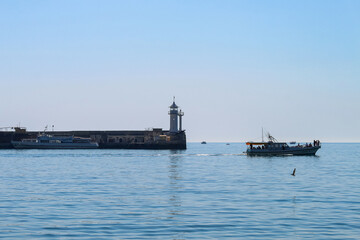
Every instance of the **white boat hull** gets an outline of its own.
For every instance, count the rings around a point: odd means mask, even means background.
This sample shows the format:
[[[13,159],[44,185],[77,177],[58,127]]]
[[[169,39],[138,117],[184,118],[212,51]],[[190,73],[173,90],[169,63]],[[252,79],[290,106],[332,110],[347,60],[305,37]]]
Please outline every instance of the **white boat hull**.
[[[90,142],[92,143],[48,143],[30,142],[13,141],[11,142],[14,148],[19,149],[93,149],[98,148],[98,143]]]
[[[317,151],[322,147],[320,146],[314,146],[312,147],[291,147],[283,149],[255,149],[257,148],[251,149],[247,149],[246,153],[250,156],[262,156],[281,155],[315,155]]]

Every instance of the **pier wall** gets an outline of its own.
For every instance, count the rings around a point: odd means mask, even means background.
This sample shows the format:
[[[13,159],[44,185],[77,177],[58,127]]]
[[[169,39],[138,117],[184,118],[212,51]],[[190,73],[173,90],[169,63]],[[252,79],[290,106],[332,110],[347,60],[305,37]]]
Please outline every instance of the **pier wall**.
[[[141,131],[50,131],[46,133],[48,134],[56,136],[73,136],[90,138],[98,143],[100,149],[186,149],[186,135],[184,130],[176,133],[171,133],[166,130],[164,130],[160,129],[156,129]],[[0,148],[7,149],[13,148],[11,142],[12,140],[17,141],[30,138],[35,139],[41,132],[32,131],[19,133],[15,132],[8,132],[4,131],[0,133]]]

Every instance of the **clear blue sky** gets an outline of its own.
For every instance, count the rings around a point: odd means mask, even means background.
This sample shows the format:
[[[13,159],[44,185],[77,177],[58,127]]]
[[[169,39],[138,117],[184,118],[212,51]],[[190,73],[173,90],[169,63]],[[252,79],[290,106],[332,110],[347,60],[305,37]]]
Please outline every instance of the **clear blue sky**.
[[[0,2],[0,75],[1,84],[0,107],[0,126],[13,126],[20,123],[32,130],[38,130],[49,124],[60,130],[85,129],[144,129],[150,127],[169,128],[168,108],[174,95],[185,113],[184,123],[189,141],[236,141],[257,140],[261,135],[262,126],[280,140],[311,140],[360,142],[360,1],[253,1],[190,1],[162,1],[5,1]]]

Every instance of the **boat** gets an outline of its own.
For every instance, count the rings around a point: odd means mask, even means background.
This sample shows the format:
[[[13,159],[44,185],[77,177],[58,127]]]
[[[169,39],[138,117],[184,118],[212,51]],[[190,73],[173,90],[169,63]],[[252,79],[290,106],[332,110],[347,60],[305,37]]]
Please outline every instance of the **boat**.
[[[98,143],[91,141],[91,138],[87,138],[71,136],[55,136],[48,134],[39,134],[35,140],[34,138],[28,139],[23,139],[20,141],[10,141],[14,148],[19,149],[94,149],[99,147]]]
[[[206,141],[202,141],[201,144],[206,144]]]
[[[290,146],[285,142],[278,142],[275,138],[268,134],[269,141],[265,142],[266,141],[256,142],[246,142],[247,147],[246,154],[249,156],[270,156],[279,155],[277,156],[286,155],[315,155],[317,151],[322,147],[319,140],[314,141],[312,145],[312,143],[300,144],[294,146]]]

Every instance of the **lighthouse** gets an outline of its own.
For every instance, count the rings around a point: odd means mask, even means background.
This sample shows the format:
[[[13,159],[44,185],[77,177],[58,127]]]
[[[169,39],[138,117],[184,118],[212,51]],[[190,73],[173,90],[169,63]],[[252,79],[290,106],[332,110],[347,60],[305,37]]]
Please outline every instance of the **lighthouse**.
[[[182,131],[182,117],[184,114],[180,109],[180,113],[178,110],[178,107],[175,102],[175,98],[174,96],[173,102],[171,106],[169,106],[170,110],[169,112],[170,118],[170,127],[169,132],[172,133],[177,133],[179,132],[178,123],[178,119],[180,116],[180,131]]]

